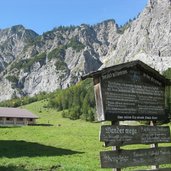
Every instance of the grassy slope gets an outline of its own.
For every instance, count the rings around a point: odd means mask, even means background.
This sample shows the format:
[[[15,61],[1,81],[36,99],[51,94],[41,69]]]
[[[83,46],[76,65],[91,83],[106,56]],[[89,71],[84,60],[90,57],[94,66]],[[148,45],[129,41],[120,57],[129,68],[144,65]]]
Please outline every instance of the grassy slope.
[[[53,126],[31,126],[11,128],[0,128],[1,132],[0,141],[0,170],[7,171],[53,171],[57,170],[62,171],[99,171],[112,170],[110,169],[100,169],[99,158],[99,152],[103,150],[108,150],[102,147],[103,143],[99,142],[99,135],[100,123],[91,123],[79,120],[73,121],[66,119],[62,118],[61,115],[54,110],[51,110],[43,108],[45,101],[41,101],[25,106],[25,108],[29,109],[34,113],[40,116],[38,123],[46,123],[53,124]],[[130,168],[123,170],[127,170],[131,171],[135,169]],[[112,148],[108,148],[109,150]]]

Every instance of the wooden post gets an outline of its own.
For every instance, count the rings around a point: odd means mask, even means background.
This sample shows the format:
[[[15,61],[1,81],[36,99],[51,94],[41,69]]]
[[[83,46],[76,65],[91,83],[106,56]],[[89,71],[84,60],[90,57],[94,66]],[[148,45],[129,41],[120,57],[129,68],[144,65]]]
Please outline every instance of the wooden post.
[[[151,148],[158,148],[158,143],[153,143],[155,144],[151,144]],[[159,169],[159,165],[154,165],[150,167],[153,169]],[[157,125],[156,124],[156,122],[154,121],[150,121],[150,125],[153,126]]]
[[[27,118],[24,118],[23,120],[23,124],[26,125],[28,125],[28,121]]]
[[[115,151],[120,150],[120,146],[112,146],[112,150]],[[119,125],[119,121],[112,121],[111,124],[114,125]],[[121,169],[119,168],[113,168],[112,171],[121,171]]]
[[[17,123],[17,118],[13,118],[14,125],[18,124]]]
[[[4,116],[3,121],[3,125],[6,125],[6,118]]]

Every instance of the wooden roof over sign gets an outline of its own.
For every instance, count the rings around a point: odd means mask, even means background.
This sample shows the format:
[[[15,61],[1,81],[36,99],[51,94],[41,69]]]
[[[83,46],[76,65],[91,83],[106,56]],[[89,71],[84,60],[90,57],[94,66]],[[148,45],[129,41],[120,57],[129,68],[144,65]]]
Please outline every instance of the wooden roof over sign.
[[[82,75],[82,80],[87,79],[85,78],[90,78],[99,77],[103,74],[105,74],[111,71],[116,71],[116,72],[124,69],[128,69],[136,66],[140,69],[145,71],[152,75],[153,77],[157,78],[166,85],[171,85],[171,80],[167,79],[157,71],[151,67],[139,60],[135,60],[137,61],[133,61],[129,62],[116,65],[109,67],[107,67],[101,70],[95,71],[97,72],[92,72],[83,76]]]
[[[96,103],[97,120],[100,121],[109,120],[107,121],[126,120],[168,120],[168,115],[165,97],[165,87],[171,85],[171,80],[167,79],[157,71],[141,61],[138,60],[109,67],[86,75],[82,77],[82,79],[93,78]]]

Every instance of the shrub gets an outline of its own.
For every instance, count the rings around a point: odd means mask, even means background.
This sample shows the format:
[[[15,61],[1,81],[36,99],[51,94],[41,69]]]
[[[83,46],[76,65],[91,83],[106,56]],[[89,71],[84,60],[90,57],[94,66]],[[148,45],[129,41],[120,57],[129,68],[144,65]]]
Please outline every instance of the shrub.
[[[46,57],[46,53],[44,53],[46,52],[42,53],[28,59],[27,58],[27,62],[24,64],[23,64],[22,68],[24,68],[24,71],[30,71],[31,66],[35,63],[38,62],[42,65],[45,63]]]
[[[58,59],[55,64],[56,70],[67,70],[67,64],[63,61],[59,59]]]
[[[22,68],[22,70],[23,68],[25,72],[29,71],[31,67],[34,63],[39,62],[42,66],[45,62],[46,58],[46,53],[44,53],[46,52],[42,53],[28,59],[23,59],[19,61],[12,64],[10,68],[11,70],[15,68],[18,69]]]
[[[13,75],[10,75],[5,78],[11,82],[16,83],[18,82],[18,78],[17,77]]]
[[[65,47],[63,46],[56,48],[50,52],[49,51],[48,58],[49,60],[53,59],[57,59],[62,58],[65,56]]]
[[[75,38],[71,38],[69,42],[66,46],[67,48],[71,47],[75,50],[77,51],[75,52],[78,52],[85,48],[85,45],[83,44]]]

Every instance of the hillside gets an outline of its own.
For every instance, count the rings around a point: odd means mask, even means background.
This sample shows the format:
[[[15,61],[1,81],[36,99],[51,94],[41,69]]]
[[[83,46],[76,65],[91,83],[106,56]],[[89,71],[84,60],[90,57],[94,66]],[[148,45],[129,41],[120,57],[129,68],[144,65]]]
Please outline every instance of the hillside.
[[[0,101],[17,97],[27,96],[32,96],[41,92],[52,92],[57,89],[64,89],[78,82],[81,76],[85,74],[103,67],[129,61],[138,59],[148,64],[152,67],[162,72],[171,67],[171,62],[170,58],[171,54],[171,48],[170,44],[171,34],[171,22],[170,18],[171,14],[171,7],[170,0],[148,0],[147,5],[143,11],[134,20],[129,22],[122,27],[118,27],[117,23],[113,20],[107,20],[95,25],[89,25],[83,24],[79,26],[73,26],[65,27],[61,26],[45,33],[41,35],[36,34],[34,31],[26,29],[21,25],[11,27],[6,29],[0,30]]]
[[[61,117],[61,113],[59,113],[54,110],[47,109],[43,107],[46,103],[46,101],[40,101],[24,107],[25,108],[31,111],[40,117],[37,122],[41,124],[51,124],[54,126],[34,126],[1,128],[1,134],[0,143],[1,147],[0,170],[7,171],[57,171],[55,170],[64,171],[96,171],[100,170],[99,165],[99,157],[98,150],[101,149],[102,144],[98,141],[98,134],[99,124],[95,124],[79,120],[77,121],[72,121],[68,119],[64,119]]]
[[[99,151],[109,150],[103,147],[103,143],[99,141],[99,132],[101,124],[99,123],[93,123],[87,122],[80,120],[72,121],[68,119],[62,118],[60,113],[55,110],[45,108],[47,101],[43,100],[23,107],[31,111],[40,117],[37,122],[40,124],[51,124],[54,126],[36,126],[14,127],[1,127],[0,147],[0,170],[7,171],[74,171],[106,171],[110,169],[100,169]],[[147,167],[139,167],[133,168],[128,168],[122,170],[124,171],[129,171],[143,169],[147,169]],[[135,145],[131,149],[148,147],[144,145],[139,146]],[[170,168],[170,165],[165,166]],[[171,144],[167,144],[168,146]]]

